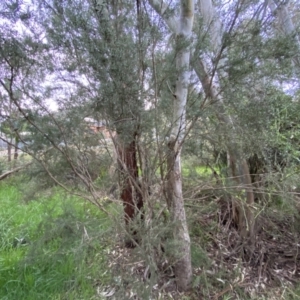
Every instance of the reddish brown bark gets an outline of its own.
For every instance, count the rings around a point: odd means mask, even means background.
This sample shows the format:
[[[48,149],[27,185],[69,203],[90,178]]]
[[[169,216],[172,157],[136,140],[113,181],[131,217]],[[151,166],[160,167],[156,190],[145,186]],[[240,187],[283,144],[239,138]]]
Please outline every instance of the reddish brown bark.
[[[143,199],[139,184],[138,183],[138,171],[137,156],[136,141],[134,140],[127,144],[119,144],[118,147],[119,162],[121,174],[120,178],[121,188],[121,198],[123,202],[124,209],[125,223],[130,232],[130,224],[141,211],[143,207]],[[135,246],[134,240],[137,242],[136,234],[137,235],[136,229],[131,233],[133,237],[131,241],[126,241],[126,246],[131,247]]]

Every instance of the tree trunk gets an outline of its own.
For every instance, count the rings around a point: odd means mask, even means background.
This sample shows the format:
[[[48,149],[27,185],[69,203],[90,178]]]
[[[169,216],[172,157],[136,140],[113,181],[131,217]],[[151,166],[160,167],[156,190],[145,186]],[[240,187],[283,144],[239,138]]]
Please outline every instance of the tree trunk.
[[[120,196],[123,202],[124,210],[125,224],[127,229],[130,236],[125,239],[126,246],[131,248],[136,246],[138,242],[138,233],[136,229],[134,231],[132,228],[132,224],[135,220],[137,215],[142,214],[143,203],[143,199],[139,183],[138,182],[138,173],[137,156],[136,141],[134,136],[134,140],[128,143],[122,142],[117,142],[117,150],[119,166],[120,182],[120,187],[121,189]]]
[[[176,258],[176,262],[174,266],[174,270],[177,284],[179,290],[187,290],[190,285],[192,273],[190,247],[190,238],[185,214],[184,203],[182,192],[182,183],[181,168],[180,149],[178,152],[178,141],[168,142],[168,151],[169,149],[167,165],[168,163],[167,186],[167,202],[171,217],[172,224],[174,224],[174,228],[173,232],[175,241],[178,242],[177,251],[180,257]]]
[[[214,84],[205,67],[204,62],[197,58],[197,64],[194,64],[194,69],[201,82],[207,98],[211,99],[215,102],[216,110],[216,114],[220,122],[224,124],[228,131],[228,136],[230,137],[227,141],[228,164],[232,178],[238,187],[239,188],[245,191],[245,202],[240,199],[234,203],[237,205],[233,205],[233,209],[237,210],[238,221],[237,223],[240,234],[242,240],[248,240],[252,245],[254,242],[254,232],[255,220],[253,212],[254,194],[248,165],[246,159],[241,154],[239,150],[239,146],[234,143],[234,127],[232,119],[226,112],[224,106],[223,99],[218,91],[218,85]]]
[[[26,167],[30,165],[31,164],[33,163],[28,163],[28,164],[18,167],[7,172],[4,172],[6,173],[0,175],[0,180],[2,180],[13,174]]]
[[[238,223],[238,227],[242,241],[248,241],[251,246],[255,242],[254,233],[255,219],[252,208],[254,204],[254,195],[249,167],[246,159],[242,158],[229,145],[228,155],[229,165],[231,173],[231,176],[238,186],[240,188],[244,190],[245,194],[246,201],[245,202],[241,199],[236,199],[239,201],[233,203],[233,209],[237,209]]]
[[[248,240],[251,245],[254,241],[254,226],[255,220],[252,208],[254,201],[254,196],[249,168],[246,160],[239,149],[239,145],[234,142],[235,138],[235,128],[231,116],[227,114],[221,92],[222,91],[221,84],[223,78],[228,78],[228,75],[223,67],[227,65],[227,56],[223,53],[225,50],[222,44],[222,25],[211,0],[199,0],[199,5],[205,25],[207,26],[210,33],[210,43],[215,56],[215,64],[214,68],[219,72],[212,72],[219,77],[215,80],[209,75],[204,62],[199,59],[199,55],[196,53],[194,69],[200,80],[207,97],[215,102],[217,116],[220,122],[224,123],[227,129],[229,138],[227,141],[228,161],[229,168],[231,172],[231,176],[239,188],[245,191],[245,201],[238,199],[236,207],[238,214],[238,227],[242,240]]]
[[[18,158],[18,146],[19,140],[18,142],[18,137],[15,138],[14,151],[14,160],[17,160]]]
[[[11,154],[12,150],[12,147],[10,142],[8,143],[7,144],[7,150],[8,158],[8,162],[11,162],[12,152]]]
[[[178,29],[176,43],[176,66],[177,78],[173,104],[173,121],[170,138],[168,144],[168,154],[167,199],[168,207],[170,211],[171,219],[174,225],[173,232],[174,238],[178,244],[177,251],[180,257],[176,257],[176,261],[174,266],[174,270],[177,284],[179,290],[187,290],[191,284],[192,272],[190,248],[190,240],[184,206],[184,202],[182,192],[181,159],[181,152],[185,127],[185,117],[187,96],[190,79],[190,73],[189,69],[190,59],[190,47],[194,13],[194,1],[190,0],[181,0],[181,14]]]
[[[227,146],[230,165],[230,170],[235,170],[239,188],[244,188],[246,201],[240,203],[238,216],[239,216],[238,224],[242,238],[251,237],[251,243],[253,240],[254,216],[251,208],[254,203],[254,198],[252,186],[248,179],[250,178],[249,169],[245,159],[237,152],[238,148],[232,143],[233,139],[230,139]],[[215,68],[219,67],[220,77],[228,78],[228,74],[224,70],[227,68],[221,68],[227,65],[227,60],[226,55],[222,55],[223,48],[222,45],[222,25],[217,15],[211,0],[198,0],[199,7],[202,14],[203,20],[209,31],[210,37],[211,47],[215,55]],[[221,95],[220,79],[214,81],[208,72],[204,62],[201,58],[199,53],[195,52],[192,60],[194,70],[198,77],[201,83],[207,98],[216,103],[216,113],[219,120],[227,126],[229,131],[233,131],[234,127],[231,117],[226,113]],[[177,33],[176,21],[176,17],[168,5],[161,0],[149,0],[150,4],[153,8],[165,21],[169,28],[173,33]],[[213,72],[214,76],[218,72]],[[231,136],[234,132],[229,132]]]

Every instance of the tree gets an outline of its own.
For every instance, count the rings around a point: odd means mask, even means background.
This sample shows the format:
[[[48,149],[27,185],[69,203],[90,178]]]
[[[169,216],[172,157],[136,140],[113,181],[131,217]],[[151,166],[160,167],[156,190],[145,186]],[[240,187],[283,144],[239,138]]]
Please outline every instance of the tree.
[[[212,71],[218,76],[218,80],[209,75],[204,61],[199,62],[195,70],[197,73],[207,96],[216,103],[216,113],[220,122],[224,123],[228,131],[228,135],[229,139],[227,143],[228,155],[228,164],[231,172],[231,176],[238,186],[245,190],[245,197],[246,201],[243,205],[243,201],[236,203],[238,212],[238,225],[242,239],[250,239],[250,243],[254,243],[254,223],[255,221],[251,206],[254,204],[254,197],[249,169],[246,159],[244,158],[239,145],[235,143],[235,127],[233,119],[226,111],[222,94],[224,89],[225,82],[228,81],[229,77],[225,70],[227,63],[227,49],[222,40],[223,38],[222,25],[210,0],[204,0],[199,2],[204,21],[210,33],[210,40],[211,48],[214,54],[213,60],[215,64]],[[232,26],[238,15],[238,11],[236,11],[232,22]],[[226,33],[231,35],[231,32]]]
[[[17,131],[23,126],[21,126],[20,115],[14,103],[20,96],[20,91],[17,86],[21,81],[22,73],[27,67],[25,62],[24,64],[24,48],[21,42],[19,41],[17,32],[6,28],[9,33],[1,35],[0,44],[1,42],[0,59],[0,66],[3,76],[0,80],[2,91],[0,91],[2,117],[3,121],[1,125],[1,130],[6,136],[10,138],[7,142],[8,158],[8,162],[10,162],[12,157],[12,149],[14,149],[14,160],[18,159],[18,145],[19,139]]]
[[[272,131],[264,129],[275,122],[268,114],[276,101],[287,101],[278,81],[288,82],[287,68],[281,69],[282,57],[272,49],[279,40],[267,31],[269,27],[264,24],[268,18],[260,11],[266,9],[266,4],[237,1],[221,8],[209,0],[199,0],[196,4],[200,13],[195,15],[194,0],[184,0],[168,3],[162,0],[136,1],[36,1],[34,20],[25,19],[27,33],[23,35],[10,32],[2,40],[10,43],[13,52],[1,51],[1,65],[5,70],[5,77],[1,82],[2,107],[10,102],[30,134],[25,138],[17,127],[16,136],[25,145],[24,150],[34,158],[53,181],[67,190],[86,198],[101,209],[105,210],[101,202],[99,187],[95,181],[104,160],[101,155],[116,152],[120,189],[120,198],[123,202],[125,225],[128,235],[126,245],[131,247],[138,246],[141,239],[135,221],[140,227],[154,205],[150,201],[149,186],[156,180],[158,169],[170,213],[171,240],[178,250],[173,259],[177,285],[180,290],[186,290],[190,286],[192,272],[190,248],[190,239],[184,203],[181,167],[182,154],[186,140],[192,134],[199,144],[206,144],[218,151],[224,151],[226,173],[223,178],[227,189],[223,193],[230,201],[243,246],[248,242],[252,247],[255,243],[255,194],[253,188],[258,181],[252,173],[250,160],[252,156],[275,144],[268,141],[267,136]],[[84,120],[88,117],[103,121],[111,135],[112,144],[90,130]],[[49,109],[49,99],[56,101],[58,109],[54,112]],[[258,135],[263,135],[263,146],[256,141]],[[105,150],[98,154],[100,144]],[[159,23],[161,19],[165,21],[165,27]],[[209,153],[211,161],[214,153]],[[199,155],[199,149],[193,149]],[[193,131],[194,125],[198,131]]]
[[[208,99],[216,105],[216,112],[220,122],[224,123],[228,129],[230,136],[234,126],[231,117],[227,115],[223,102],[222,95],[222,91],[223,89],[215,79],[213,75],[217,73],[218,67],[222,70],[226,62],[226,57],[222,59],[224,48],[222,42],[221,24],[210,1],[199,1],[199,5],[202,9],[202,13],[206,26],[211,34],[210,37],[211,47],[215,56],[215,64],[212,70],[212,77],[208,73],[206,63],[200,56],[199,52],[202,48],[198,47],[194,52],[194,56],[192,60],[195,71],[200,81]],[[239,211],[239,225],[242,237],[246,239],[253,236],[254,221],[250,206],[253,205],[254,200],[248,166],[246,162],[238,152],[238,148],[236,144],[230,144],[234,139],[232,136],[228,141],[228,152],[230,156],[229,162],[232,173],[231,176],[236,180],[238,185],[244,186],[247,200],[247,204],[246,208],[240,203],[237,207]],[[150,1],[151,4],[156,11],[162,16],[166,16],[165,20],[171,30],[176,29],[174,15],[162,1]],[[224,72],[219,75],[221,81],[222,76],[228,77]],[[245,216],[244,211],[246,211],[246,219]]]
[[[167,192],[168,196],[167,200],[169,209],[171,213],[171,218],[174,223],[174,238],[179,242],[178,250],[182,255],[175,264],[175,272],[178,288],[185,291],[191,283],[192,269],[191,265],[190,242],[189,232],[187,226],[182,189],[181,160],[181,150],[183,145],[186,126],[186,111],[188,88],[190,81],[190,50],[194,13],[194,4],[193,0],[181,0],[181,14],[178,23],[176,35],[176,66],[177,76],[173,104],[173,119],[171,133],[168,142],[169,153],[168,154],[168,183]]]
[[[78,1],[66,4],[55,1],[50,4],[45,2],[40,11],[41,23],[47,33],[48,42],[52,49],[59,49],[58,54],[61,58],[61,65],[56,65],[57,75],[60,68],[67,68],[68,72],[63,75],[63,80],[72,82],[72,74],[78,72],[83,75],[89,84],[77,81],[81,89],[81,97],[90,98],[90,102],[82,105],[92,116],[99,114],[117,133],[117,137],[114,141],[118,158],[121,190],[120,195],[124,205],[125,220],[129,233],[134,216],[140,214],[148,188],[139,182],[138,163],[143,173],[141,157],[138,157],[140,138],[144,125],[142,116],[147,114],[144,107],[147,96],[145,90],[147,74],[146,69],[145,55],[149,46],[147,39],[152,29],[145,25],[149,20],[138,0],[136,8],[132,2],[114,3],[91,1],[86,5]],[[191,280],[191,270],[190,245],[181,189],[180,168],[180,154],[183,141],[185,125],[185,110],[189,80],[190,37],[193,23],[193,1],[181,1],[182,13],[175,51],[177,58],[176,66],[178,75],[174,100],[174,111],[171,134],[168,145],[169,149],[168,158],[168,202],[174,224],[174,238],[179,244],[179,253],[183,253],[176,263],[175,269],[179,289],[187,289]],[[135,245],[135,237],[128,241],[126,245]],[[82,11],[79,17],[76,11]],[[44,14],[43,9],[51,15]],[[78,87],[73,87],[79,91]]]

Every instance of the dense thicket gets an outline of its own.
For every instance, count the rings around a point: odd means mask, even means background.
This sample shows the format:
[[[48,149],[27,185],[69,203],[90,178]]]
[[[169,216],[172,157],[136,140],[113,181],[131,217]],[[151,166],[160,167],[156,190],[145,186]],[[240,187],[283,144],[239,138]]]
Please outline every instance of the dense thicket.
[[[186,0],[166,2],[162,0],[112,1],[97,0],[55,1],[36,0],[31,3],[16,1],[5,1],[0,7],[0,71],[1,139],[7,143],[8,159],[12,159],[13,147],[15,165],[18,158],[18,148],[31,157],[34,162],[28,171],[32,178],[39,177],[44,186],[55,184],[88,200],[104,210],[103,196],[116,188],[111,182],[118,178],[118,196],[123,202],[127,234],[126,245],[132,247],[144,244],[141,231],[147,234],[147,226],[156,219],[157,210],[164,221],[157,224],[173,229],[162,240],[172,239],[170,248],[176,245],[177,253],[161,248],[169,254],[170,263],[174,268],[178,288],[185,291],[190,286],[192,275],[190,240],[184,204],[185,197],[195,203],[203,196],[213,202],[218,198],[224,218],[237,230],[239,237],[236,241],[245,260],[251,260],[261,231],[263,215],[274,201],[291,201],[293,207],[298,207],[298,200],[286,192],[296,192],[298,187],[299,151],[299,59],[300,43],[297,1],[238,1],[214,3],[210,0]],[[210,169],[210,176],[203,178],[194,167]],[[181,165],[195,171],[187,181]],[[198,179],[209,182],[210,189],[200,190]],[[230,212],[222,211],[225,202]],[[169,210],[169,218],[161,212]]]

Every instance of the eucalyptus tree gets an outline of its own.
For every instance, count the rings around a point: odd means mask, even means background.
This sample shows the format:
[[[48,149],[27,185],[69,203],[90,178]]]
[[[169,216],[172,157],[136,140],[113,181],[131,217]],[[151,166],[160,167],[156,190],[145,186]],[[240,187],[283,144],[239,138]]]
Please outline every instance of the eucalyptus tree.
[[[221,20],[222,11],[218,13],[211,1],[201,0],[198,5],[202,14],[204,23],[210,36],[210,50],[212,54],[211,62],[207,64],[207,58],[195,70],[204,83],[203,87],[210,87],[210,96],[214,95],[219,120],[226,124],[227,131],[225,136],[230,139],[226,142],[231,173],[239,188],[245,189],[245,205],[242,201],[237,203],[238,215],[238,224],[242,237],[249,238],[253,245],[255,232],[254,227],[256,220],[254,216],[256,195],[253,190],[253,185],[257,188],[261,179],[255,179],[257,161],[253,164],[255,155],[262,157],[274,146],[268,137],[274,134],[272,130],[274,120],[272,110],[282,101],[286,101],[286,97],[276,96],[280,89],[278,82],[291,84],[291,73],[287,61],[291,58],[296,65],[297,56],[288,40],[285,41],[271,29],[272,18],[267,12],[267,2],[255,3],[237,1],[222,9],[225,17]],[[290,28],[290,37],[297,45],[297,36],[293,35]],[[266,161],[259,171],[268,170]],[[286,14],[281,23],[290,23]],[[280,60],[276,52],[280,53]],[[241,136],[241,132],[245,137]]]
[[[194,48],[191,63],[205,94],[205,99],[198,108],[202,110],[212,105],[218,120],[222,125],[221,135],[228,154],[228,164],[232,179],[239,191],[245,191],[241,201],[234,201],[233,205],[238,210],[238,225],[242,238],[254,243],[254,227],[255,223],[254,210],[254,194],[250,171],[247,159],[254,151],[254,145],[258,145],[260,150],[265,144],[263,140],[259,146],[257,138],[251,137],[252,146],[247,139],[251,136],[254,122],[241,124],[246,117],[244,111],[237,115],[236,109],[247,103],[254,107],[264,109],[263,112],[256,112],[256,117],[262,114],[262,119],[256,119],[256,124],[264,123],[268,127],[270,107],[261,103],[263,98],[271,104],[273,95],[267,93],[261,96],[261,90],[272,90],[272,85],[276,87],[277,81],[287,77],[286,69],[282,69],[274,57],[276,50],[281,51],[272,45],[277,43],[277,39],[270,31],[270,17],[266,12],[266,4],[236,1],[224,6],[219,10],[210,0],[197,1],[199,14],[196,19],[195,34],[198,38]],[[163,1],[152,0],[148,2],[164,20],[171,32],[176,32],[176,16],[173,9]],[[267,129],[262,125],[257,132],[264,133]],[[242,136],[240,132],[247,133],[247,138]],[[240,192],[237,192],[238,196],[240,199]],[[249,124],[249,129],[245,130]],[[288,54],[284,53],[283,57]]]
[[[295,79],[298,53],[297,49],[296,31],[284,36],[278,34],[274,27],[274,17],[268,10],[267,1],[255,4],[250,4],[240,11],[240,16],[237,20],[233,31],[228,35],[228,18],[223,18],[225,32],[222,36],[224,48],[216,72],[220,77],[221,93],[223,97],[226,111],[231,117],[235,129],[233,130],[235,139],[230,141],[238,141],[237,148],[241,156],[248,165],[249,186],[255,188],[257,192],[252,194],[258,200],[268,188],[265,183],[269,184],[277,176],[273,173],[280,173],[289,160],[290,141],[286,141],[285,145],[278,143],[280,133],[274,128],[281,122],[274,112],[279,107],[286,107],[285,112],[289,111],[291,92],[287,93],[287,87],[291,87]],[[250,207],[253,212],[258,203],[253,201]],[[278,9],[284,7],[283,3],[279,5]],[[288,13],[291,17],[296,11]],[[264,9],[264,13],[260,14],[260,9]],[[245,211],[240,217],[247,215]],[[277,187],[281,184],[277,182]],[[297,106],[295,102],[295,110]]]
[[[191,266],[190,241],[189,232],[187,226],[182,189],[181,160],[181,152],[184,140],[184,136],[186,129],[186,111],[188,91],[191,76],[190,67],[190,56],[192,40],[192,32],[194,16],[194,0],[185,1],[181,0],[181,10],[176,32],[176,85],[173,97],[173,118],[171,131],[168,143],[169,152],[168,155],[168,176],[167,199],[168,205],[174,224],[174,238],[179,241],[178,250],[182,255],[175,264],[175,273],[179,289],[186,290],[191,282],[192,271]]]
[[[205,27],[200,30],[208,29],[209,35],[209,42],[211,51],[214,56],[212,60],[215,64],[209,65],[207,60],[203,57],[202,53],[205,53],[203,46],[199,40],[195,43],[196,47],[192,50],[193,55],[192,64],[206,95],[206,101],[208,98],[210,103],[214,103],[216,107],[216,113],[220,122],[225,124],[230,134],[234,127],[232,119],[227,113],[225,108],[222,93],[224,88],[220,85],[222,76],[226,77],[224,71],[219,75],[219,79],[215,78],[218,73],[217,69],[222,71],[227,64],[227,59],[223,52],[224,51],[222,25],[216,13],[212,1],[197,1]],[[248,205],[251,206],[254,200],[248,166],[241,153],[238,153],[238,149],[237,145],[232,143],[233,139],[232,137],[227,140],[228,153],[230,153],[230,157],[229,161],[231,165],[232,177],[238,181],[238,185],[241,185],[245,188]],[[164,19],[172,31],[176,30],[176,17],[167,5],[162,1],[149,1],[153,7]],[[248,235],[252,236],[254,223],[252,213],[250,209],[246,209],[247,213],[246,219],[243,212],[245,208],[239,205],[240,213],[239,227],[240,225],[241,235],[246,239]],[[203,33],[199,32],[198,37],[203,37]]]
[[[92,148],[101,143],[100,136],[90,132],[84,118],[89,117],[105,122],[113,141],[119,166],[120,196],[123,201],[127,229],[134,235],[131,219],[143,214],[143,207],[149,196],[146,175],[150,160],[152,177],[160,168],[161,181],[167,181],[165,192],[168,208],[170,212],[173,238],[178,251],[173,261],[178,289],[185,290],[190,286],[192,272],[189,234],[185,212],[182,190],[181,155],[185,139],[205,109],[216,117],[219,129],[218,138],[224,141],[233,186],[236,182],[237,190],[233,197],[238,211],[238,224],[242,238],[254,242],[254,194],[247,159],[249,155],[249,131],[245,128],[252,122],[244,116],[248,104],[264,109],[260,119],[265,118],[269,110],[258,101],[266,100],[271,106],[271,98],[276,95],[272,85],[264,82],[275,81],[281,76],[279,65],[271,52],[273,39],[268,36],[267,30],[269,23],[263,23],[268,16],[256,20],[258,5],[238,0],[219,9],[211,0],[199,0],[195,4],[193,0],[174,1],[167,4],[164,0],[132,1],[77,0],[73,1],[35,1],[35,9],[25,21],[27,35],[14,39],[15,33],[3,38],[3,42],[13,41],[13,52],[1,51],[1,66],[5,72],[1,92],[13,105],[31,133],[26,139],[17,131],[18,137],[23,140],[26,149],[43,167],[52,180],[71,192],[79,194],[103,209],[99,195],[99,190],[94,182],[97,175],[98,164],[104,162]],[[194,97],[191,87],[193,83],[196,91],[201,85],[205,97],[195,97],[198,107],[193,114],[189,114],[189,98]],[[85,185],[84,189],[71,189],[66,182],[75,177]],[[136,246],[139,239],[138,235],[128,238],[127,246]],[[50,111],[48,99],[56,100],[57,112]],[[276,67],[277,74],[273,76],[266,66]],[[197,123],[198,128],[210,121],[208,117]],[[273,92],[261,95],[260,89]],[[161,26],[161,17],[167,26]],[[111,148],[102,140],[107,150]],[[148,149],[152,156],[146,158]],[[12,69],[10,60],[16,63]],[[163,149],[160,140],[165,143]]]

